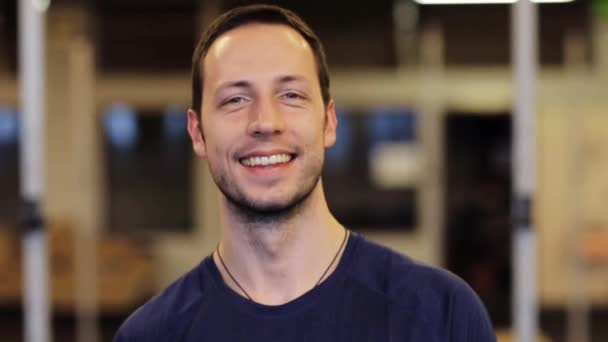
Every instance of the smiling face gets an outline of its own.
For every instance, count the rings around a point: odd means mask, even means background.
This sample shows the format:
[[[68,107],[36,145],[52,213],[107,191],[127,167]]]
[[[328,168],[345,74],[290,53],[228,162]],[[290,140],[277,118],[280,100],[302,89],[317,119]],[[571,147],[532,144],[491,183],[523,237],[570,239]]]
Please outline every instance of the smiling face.
[[[188,112],[188,128],[196,152],[199,156],[207,158],[213,178],[227,200],[243,211],[261,215],[275,215],[287,212],[309,197],[316,189],[320,189],[319,181],[324,159],[324,149],[335,143],[336,117],[333,100],[325,107],[321,94],[315,61],[310,47],[301,35],[288,26],[275,24],[248,24],[224,33],[214,42],[203,61],[204,65],[201,134],[197,113],[193,111]]]

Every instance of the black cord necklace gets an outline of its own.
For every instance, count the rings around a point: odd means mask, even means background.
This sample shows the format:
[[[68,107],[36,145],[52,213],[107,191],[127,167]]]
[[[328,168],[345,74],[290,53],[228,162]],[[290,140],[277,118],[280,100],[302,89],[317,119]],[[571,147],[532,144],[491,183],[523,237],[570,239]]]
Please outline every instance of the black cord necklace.
[[[334,256],[329,265],[325,270],[318,281],[313,288],[318,286],[320,284],[335,262],[338,256],[344,247],[349,233],[347,229],[344,229],[344,236],[340,247]],[[219,242],[216,248],[216,252],[221,263],[224,269],[231,279],[248,299],[253,302],[255,302],[235,278],[229,270],[224,261],[220,253],[219,248]]]

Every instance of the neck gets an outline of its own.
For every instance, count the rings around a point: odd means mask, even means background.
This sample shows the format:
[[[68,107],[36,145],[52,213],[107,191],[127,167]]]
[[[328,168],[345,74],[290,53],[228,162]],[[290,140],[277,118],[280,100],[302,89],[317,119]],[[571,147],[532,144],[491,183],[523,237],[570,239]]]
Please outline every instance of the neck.
[[[277,305],[286,303],[300,296],[314,287],[339,251],[344,238],[345,230],[334,218],[329,211],[320,184],[306,201],[302,203],[295,214],[286,219],[267,224],[263,222],[244,222],[237,216],[231,215],[225,202],[222,217],[222,236],[219,247],[220,254],[230,272],[247,293],[246,295],[230,277],[219,261],[216,253],[214,257],[227,285],[242,296],[250,296],[252,300],[262,304]],[[339,254],[323,279],[334,271],[341,255]]]

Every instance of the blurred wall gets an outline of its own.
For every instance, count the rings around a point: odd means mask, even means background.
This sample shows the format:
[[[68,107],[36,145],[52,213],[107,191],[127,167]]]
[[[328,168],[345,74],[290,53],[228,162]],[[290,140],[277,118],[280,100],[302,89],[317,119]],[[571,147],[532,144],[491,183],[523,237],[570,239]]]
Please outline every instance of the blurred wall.
[[[95,69],[95,45],[87,12],[75,6],[57,6],[51,11],[48,22],[48,94],[46,195],[45,204],[49,222],[67,222],[82,230],[103,231],[104,195],[104,179],[99,151],[99,116],[102,108],[115,101],[123,101],[141,108],[154,108],[176,103],[190,103],[189,77],[187,73],[144,74],[126,71],[107,74]],[[608,87],[608,52],[608,32],[605,21],[595,27],[595,38],[600,41],[595,69],[572,62],[573,68],[544,68],[539,75],[539,189],[536,216],[539,230],[541,299],[545,305],[563,305],[567,298],[570,275],[567,266],[577,244],[577,232],[592,227],[608,230],[608,220],[603,209],[608,200],[606,180],[608,140],[608,97],[604,95]],[[371,238],[420,260],[434,264],[442,264],[443,224],[442,189],[442,118],[448,111],[509,112],[512,104],[511,74],[507,66],[443,66],[442,58],[441,32],[431,30],[421,34],[423,61],[420,66],[389,71],[381,69],[334,69],[332,73],[332,89],[338,104],[349,107],[395,104],[415,107],[423,115],[422,132],[423,156],[420,182],[422,219],[415,233],[387,232],[369,232]],[[191,234],[159,234],[152,238],[151,250],[156,264],[157,288],[162,287],[196,264],[214,248],[218,237],[217,193],[203,161],[196,161],[195,166],[195,228]],[[588,286],[596,302],[608,303],[608,271],[605,267],[588,269]],[[13,75],[0,75],[0,103],[18,105],[17,83]]]

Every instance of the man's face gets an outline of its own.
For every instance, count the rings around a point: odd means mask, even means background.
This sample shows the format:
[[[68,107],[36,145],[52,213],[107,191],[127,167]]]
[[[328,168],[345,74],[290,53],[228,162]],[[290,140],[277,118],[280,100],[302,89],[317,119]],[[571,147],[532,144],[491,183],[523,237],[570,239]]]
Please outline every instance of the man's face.
[[[324,150],[335,143],[336,117],[333,100],[325,107],[322,99],[314,56],[310,47],[303,37],[293,29],[285,25],[249,24],[224,33],[213,43],[204,60],[204,72],[202,102],[202,137],[199,133],[197,115],[194,111],[189,111],[189,131],[193,141],[195,151],[199,156],[207,158],[214,181],[226,197],[238,206],[259,213],[280,211],[292,207],[307,197],[318,184],[323,164]]]

